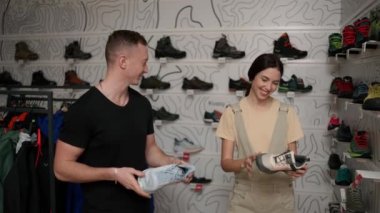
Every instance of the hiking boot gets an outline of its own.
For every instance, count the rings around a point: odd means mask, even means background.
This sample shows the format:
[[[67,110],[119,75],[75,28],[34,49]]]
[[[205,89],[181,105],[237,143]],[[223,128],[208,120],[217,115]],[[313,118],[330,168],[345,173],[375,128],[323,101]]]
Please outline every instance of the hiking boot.
[[[186,57],[186,53],[185,51],[181,51],[173,47],[169,36],[165,36],[163,37],[157,41],[157,46],[155,50],[155,58],[172,57],[170,58],[180,59]]]
[[[335,77],[332,81],[330,85],[330,88],[329,93],[332,94],[338,94],[339,89],[338,91],[338,89],[340,85],[343,81],[344,80],[340,77]]]
[[[282,58],[286,58],[299,59],[303,58],[307,56],[307,51],[302,51],[295,48],[291,45],[288,34],[287,33],[283,33],[280,37],[279,39],[274,41],[274,48],[273,53],[277,55],[278,57]]]
[[[354,23],[354,26],[356,30],[356,42],[355,46],[359,48],[361,48],[363,43],[367,41],[368,41],[369,36],[370,20],[366,17],[364,17],[364,18],[356,20]]]
[[[330,120],[328,124],[327,130],[330,130],[328,131],[338,128],[340,125],[340,119],[334,114],[333,114],[330,119]]]
[[[153,118],[158,120],[173,121],[177,120],[179,117],[179,115],[177,114],[171,113],[167,111],[166,110],[164,107],[162,107],[158,110],[156,110],[152,109],[153,117]]]
[[[349,126],[347,125],[345,125],[344,121],[342,121],[337,131],[337,133],[336,137],[338,141],[345,142],[351,142],[352,138],[353,137]]]
[[[368,87],[365,83],[361,82],[355,87],[352,97],[353,99],[353,103],[358,103],[362,104],[365,98],[367,97],[369,88]]]
[[[143,89],[166,89],[170,88],[170,83],[166,82],[164,82],[158,79],[157,76],[151,76],[147,78],[142,77],[142,79],[140,84],[140,88]]]
[[[335,178],[335,183],[336,185],[347,186],[351,184],[352,180],[352,174],[350,170],[349,170],[345,164],[342,164],[338,170],[337,169],[337,174]]]
[[[293,151],[288,150],[288,151],[278,155],[265,153],[261,153],[256,156],[256,160],[255,161],[257,166],[260,171],[271,174],[280,171],[288,171],[292,170],[295,171],[303,168],[310,159],[305,156],[301,155],[295,155]]]
[[[138,177],[137,181],[142,189],[146,192],[151,193],[166,185],[182,181],[186,179],[189,175],[195,171],[195,166],[188,164],[179,164],[181,165],[173,164],[163,166],[154,168],[149,168],[143,171],[145,175],[142,177]]]
[[[28,45],[23,41],[19,41],[21,42],[17,42],[15,46],[16,46],[15,59],[16,61],[21,60],[36,60],[39,58],[38,54],[37,54],[29,49]]]
[[[342,35],[339,33],[333,33],[329,35],[329,41],[328,56],[334,56],[338,53],[341,53],[342,51]]]
[[[65,77],[64,86],[90,86],[90,84],[88,82],[84,81],[78,77],[78,76],[75,70],[70,70],[65,72]]]
[[[342,164],[342,163],[338,154],[334,153],[333,153],[331,154],[330,155],[328,161],[328,165],[330,169],[335,170],[339,169]]]
[[[196,153],[203,150],[204,149],[202,146],[194,144],[195,143],[191,141],[186,138],[182,139],[183,140],[178,140],[176,137],[174,140],[174,152],[178,154],[189,153]]]
[[[354,136],[353,139],[350,144],[350,148],[349,152],[351,156],[351,157],[370,158],[370,152],[368,140],[368,132],[366,131],[357,131]]]
[[[0,85],[1,87],[14,86],[21,86],[22,84],[18,81],[14,80],[11,75],[8,71],[4,71],[0,73]]]
[[[344,52],[349,49],[352,48],[354,48],[356,44],[356,32],[354,26],[350,25],[346,25],[348,26],[345,26],[342,32],[343,36],[343,50]]]
[[[368,94],[366,98],[364,99],[362,107],[363,109],[368,110],[380,111],[380,82],[373,82],[369,87]]]
[[[216,110],[212,111],[214,112],[207,112],[207,110],[204,114],[204,119],[203,117],[204,122],[209,123],[215,123],[219,122],[221,117],[222,113]]]
[[[65,47],[65,51],[64,58],[67,59],[71,58],[72,59],[77,59],[86,60],[91,58],[92,57],[91,53],[87,53],[83,52],[80,48],[80,45],[78,41],[73,41],[73,42],[69,44],[69,45]]]
[[[293,75],[290,77],[292,78],[287,81],[280,79],[280,83],[279,87],[278,92],[290,92],[288,91],[296,92],[300,92],[304,93],[312,91],[312,87],[313,86],[309,85],[305,87],[303,79],[298,77],[294,75]]]
[[[337,96],[340,98],[352,98],[353,92],[353,88],[352,77],[348,76],[344,76],[341,83],[338,86],[338,91]]]
[[[214,45],[213,53],[212,57],[215,58],[223,57],[227,57],[235,59],[239,59],[244,57],[245,56],[245,52],[243,51],[237,50],[237,48],[229,45],[227,40],[226,35],[222,34],[222,38],[215,42],[215,47]]]
[[[43,72],[40,70],[35,72],[32,75],[32,81],[31,85],[34,86],[56,86],[57,84],[56,82],[49,80],[45,78]]]
[[[251,86],[251,83],[247,81],[243,78],[241,78],[238,80],[234,80],[230,78],[229,79],[229,90],[233,91],[242,90],[249,90]]]
[[[209,90],[213,88],[213,84],[211,83],[206,82],[201,80],[197,77],[194,77],[190,80],[184,77],[183,82],[182,89],[186,90],[191,89],[195,89],[202,90],[204,91]]]
[[[377,7],[371,10],[370,13],[370,23],[369,38],[372,40],[380,41],[380,6],[377,6]]]

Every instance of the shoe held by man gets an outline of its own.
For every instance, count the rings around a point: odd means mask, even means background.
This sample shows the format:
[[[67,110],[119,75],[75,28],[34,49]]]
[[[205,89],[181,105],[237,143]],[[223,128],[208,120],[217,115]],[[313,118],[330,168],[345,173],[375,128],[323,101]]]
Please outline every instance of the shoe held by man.
[[[171,40],[169,36],[163,36],[162,38],[157,41],[157,45],[155,51],[155,58],[163,58],[168,57],[176,59],[180,59],[186,57],[186,52],[177,49],[172,45]]]
[[[152,193],[164,186],[170,184],[182,181],[186,179],[189,175],[195,171],[195,166],[188,164],[171,164],[155,168],[149,168],[143,171],[145,175],[144,177],[139,177],[138,182],[140,186],[145,192]]]
[[[202,151],[204,148],[201,146],[196,144],[192,141],[188,140],[190,139],[185,138],[181,140],[180,140],[176,138],[174,140],[174,148],[173,148],[175,153],[180,154],[187,153],[191,154],[192,153],[196,153]]]
[[[270,174],[273,173],[280,171],[295,171],[303,168],[310,159],[308,157],[301,155],[295,155],[293,151],[288,150],[286,152],[279,154],[262,153],[257,155],[255,160],[256,164],[260,171]]]
[[[226,35],[222,34],[222,37],[218,40],[215,43],[214,50],[213,48],[213,53],[212,57],[214,58],[227,57],[235,59],[239,59],[244,57],[245,56],[245,52],[243,51],[237,50],[237,48],[233,46],[230,46],[228,43]]]
[[[304,58],[307,56],[307,51],[298,50],[297,48],[293,47],[290,41],[289,37],[287,33],[283,33],[280,37],[279,39],[274,41],[274,46],[273,53],[277,55],[278,57],[283,58],[299,59]]]

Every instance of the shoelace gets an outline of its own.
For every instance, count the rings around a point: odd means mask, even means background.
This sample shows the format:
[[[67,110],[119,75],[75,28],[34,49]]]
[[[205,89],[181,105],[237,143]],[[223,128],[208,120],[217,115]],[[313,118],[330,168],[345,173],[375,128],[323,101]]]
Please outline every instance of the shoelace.
[[[343,34],[343,42],[344,46],[353,45],[355,44],[356,37],[356,33],[354,27],[351,25],[349,25],[345,27],[342,34]]]

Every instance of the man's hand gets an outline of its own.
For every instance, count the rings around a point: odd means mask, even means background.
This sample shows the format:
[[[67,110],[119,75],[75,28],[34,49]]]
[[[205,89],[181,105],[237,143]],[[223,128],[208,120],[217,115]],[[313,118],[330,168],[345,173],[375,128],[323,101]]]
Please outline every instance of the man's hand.
[[[134,191],[141,196],[148,198],[152,197],[147,192],[143,191],[141,187],[139,185],[135,176],[139,177],[143,177],[145,174],[141,171],[137,170],[133,168],[127,167],[121,167],[123,168],[118,168],[116,173],[115,176],[115,180],[125,187],[127,189],[133,190]]]

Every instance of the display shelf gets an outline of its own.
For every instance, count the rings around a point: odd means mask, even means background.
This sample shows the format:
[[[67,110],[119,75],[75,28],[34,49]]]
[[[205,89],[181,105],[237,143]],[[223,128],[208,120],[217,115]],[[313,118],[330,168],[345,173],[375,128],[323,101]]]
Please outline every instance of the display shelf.
[[[346,52],[340,53],[335,54],[335,61],[337,62],[341,62],[354,61],[360,59],[364,59],[373,57],[380,56],[380,41],[377,41],[371,40],[363,43],[361,48],[351,48],[346,50]],[[345,60],[340,60],[340,59],[344,59]]]
[[[350,169],[355,170],[366,170],[380,172],[380,168],[377,166],[373,160],[366,158],[352,158],[348,152],[343,152],[343,159],[344,161]]]
[[[356,170],[356,175],[360,175],[363,177],[361,178],[373,180],[376,182],[380,183],[380,171],[363,170]]]

